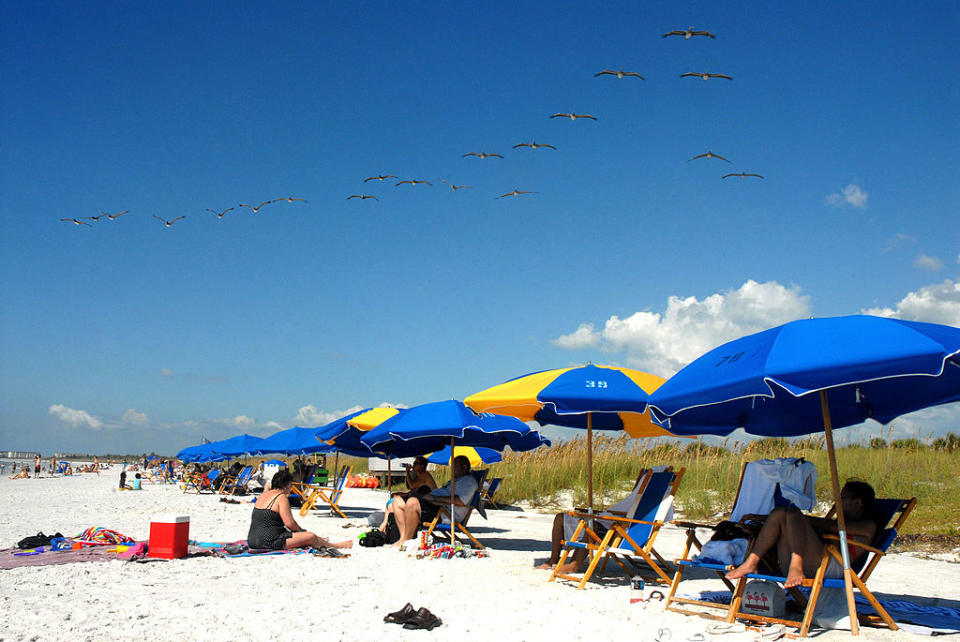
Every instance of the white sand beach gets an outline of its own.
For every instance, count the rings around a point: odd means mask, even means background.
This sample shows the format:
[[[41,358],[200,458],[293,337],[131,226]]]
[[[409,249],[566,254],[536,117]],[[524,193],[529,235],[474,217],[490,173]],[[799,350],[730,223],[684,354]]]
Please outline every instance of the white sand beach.
[[[262,640],[295,637],[366,641],[377,639],[420,640],[444,637],[459,640],[603,640],[608,639],[655,640],[660,629],[669,629],[672,642],[699,638],[711,621],[663,611],[662,604],[630,605],[630,584],[615,565],[581,591],[564,582],[548,583],[549,572],[532,569],[548,555],[551,514],[514,510],[491,510],[486,521],[474,514],[470,526],[491,552],[487,559],[422,560],[393,549],[354,547],[348,559],[293,555],[230,559],[205,557],[143,563],[114,561],[20,568],[0,571],[3,640],[101,640],[105,639]],[[215,495],[186,495],[172,485],[148,485],[141,492],[117,492],[118,466],[103,474],[21,480],[0,479],[0,547],[6,548],[39,531],[74,535],[91,526],[105,526],[138,539],[148,539],[151,515],[175,513],[190,516],[190,538],[203,541],[233,541],[246,538],[250,515],[250,497],[238,505],[222,503]],[[899,554],[882,562],[869,585],[883,599],[903,599],[960,608],[960,565]],[[345,520],[317,512],[299,520],[303,527],[333,538],[355,537],[367,529],[366,516],[383,505],[384,491],[347,489],[341,504],[350,518]],[[445,624],[432,632],[410,631],[382,621],[383,616],[407,603],[431,609]],[[670,526],[661,533],[656,547],[668,560],[681,554],[684,533]],[[922,636],[864,627],[861,640],[912,640]],[[683,593],[720,587],[719,582],[703,579],[684,583]],[[705,638],[731,641],[756,639],[756,634],[744,633]],[[816,637],[825,640],[848,640],[848,632],[832,631]]]

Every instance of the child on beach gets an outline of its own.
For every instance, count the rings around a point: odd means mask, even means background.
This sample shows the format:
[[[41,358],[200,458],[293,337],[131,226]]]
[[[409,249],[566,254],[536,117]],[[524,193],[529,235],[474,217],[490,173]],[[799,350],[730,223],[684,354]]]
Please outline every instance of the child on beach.
[[[132,490],[142,490],[142,478],[139,472],[135,474],[135,478],[133,482]]]

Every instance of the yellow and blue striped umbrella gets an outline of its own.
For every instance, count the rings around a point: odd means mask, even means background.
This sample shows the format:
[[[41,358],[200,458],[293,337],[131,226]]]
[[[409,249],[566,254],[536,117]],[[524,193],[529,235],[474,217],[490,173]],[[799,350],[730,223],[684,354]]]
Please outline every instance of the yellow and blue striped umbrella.
[[[588,508],[591,512],[593,505],[592,470],[592,429],[624,430],[633,438],[673,435],[651,420],[647,405],[648,396],[666,381],[655,375],[627,368],[589,364],[582,366],[537,372],[519,377],[467,397],[463,402],[477,412],[491,412],[513,416],[526,421],[587,429],[587,462]]]
[[[485,464],[494,463],[502,461],[502,454],[491,448],[463,446],[455,446],[452,458],[450,452],[450,445],[427,456],[426,458],[428,462],[442,465],[449,465],[452,459],[458,456],[465,456],[470,460],[471,467],[475,468]]]

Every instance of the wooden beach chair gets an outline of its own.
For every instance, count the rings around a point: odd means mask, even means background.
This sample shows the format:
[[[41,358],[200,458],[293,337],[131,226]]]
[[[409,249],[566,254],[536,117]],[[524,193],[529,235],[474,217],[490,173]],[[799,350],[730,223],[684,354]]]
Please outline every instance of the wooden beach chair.
[[[876,615],[858,615],[858,619],[867,624],[884,625],[893,630],[898,630],[897,625],[865,584],[901,529],[903,524],[917,503],[916,498],[906,499],[877,499],[875,505],[878,521],[884,525],[870,545],[847,539],[852,551],[864,551],[852,564],[854,586],[868,601],[875,611]],[[845,589],[844,579],[826,578],[826,573],[832,559],[842,568],[842,561],[838,535],[824,535],[825,544],[822,559],[814,578],[805,578],[801,586],[811,589],[808,598],[799,591],[789,592],[803,609],[803,617],[799,620],[758,615],[742,612],[744,588],[750,579],[763,579],[783,584],[787,577],[777,574],[754,573],[741,578],[738,582],[725,618],[729,623],[738,619],[782,624],[799,628],[798,637],[804,637],[808,634],[822,589],[827,588]],[[834,518],[836,514],[836,506],[825,517]]]
[[[316,479],[316,471],[318,468],[318,464],[313,464],[304,469],[303,481],[293,481],[292,488],[288,498],[294,502],[299,501],[301,506],[309,494],[308,487],[312,485],[324,485]]]
[[[502,476],[490,480],[487,486],[480,489],[480,501],[485,502],[492,508],[497,509],[499,507],[494,500],[494,496],[503,480]]]
[[[481,494],[480,490],[487,474],[487,469],[469,472],[477,480],[478,488],[467,505],[469,507],[465,516],[462,521],[455,521],[456,532],[465,534],[480,550],[485,548],[467,528],[467,524],[474,510],[478,512],[486,519],[482,506]],[[423,523],[422,527],[426,527],[426,535],[428,540],[435,535],[441,535],[450,538],[451,527],[450,502],[448,501],[439,505],[439,511],[432,521]],[[464,505],[458,497],[454,497],[454,505],[459,506]]]
[[[629,578],[635,575],[634,561],[642,561],[655,573],[659,581],[669,583],[671,579],[664,569],[671,566],[654,548],[655,540],[672,506],[675,494],[684,473],[684,468],[676,472],[668,469],[660,472],[646,472],[639,491],[636,495],[632,506],[623,517],[609,512],[602,515],[584,513],[575,511],[568,513],[580,520],[572,538],[562,542],[563,548],[559,562],[550,577],[550,582],[558,578],[578,582],[578,590],[583,587],[600,564],[602,573],[608,560],[613,559]],[[592,557],[585,573],[581,576],[559,572],[568,557],[576,549],[586,549]],[[601,538],[591,523],[600,521],[607,529]]]
[[[336,514],[345,519],[346,516],[339,507],[339,502],[341,498],[346,481],[349,477],[352,471],[352,466],[346,466],[342,469],[342,473],[338,478],[334,486],[307,485],[303,490],[308,492],[299,513],[302,517],[306,515],[315,507],[318,502],[322,502],[329,505],[331,515]]]
[[[235,494],[239,484],[244,480],[244,485],[249,482],[249,480],[253,473],[253,466],[244,466],[237,474],[236,476],[227,476],[223,481],[219,490],[219,494]]]
[[[183,487],[183,493],[191,492],[198,494],[202,492],[215,492],[213,484],[221,473],[218,469],[214,469],[204,473],[198,473],[185,480]]]

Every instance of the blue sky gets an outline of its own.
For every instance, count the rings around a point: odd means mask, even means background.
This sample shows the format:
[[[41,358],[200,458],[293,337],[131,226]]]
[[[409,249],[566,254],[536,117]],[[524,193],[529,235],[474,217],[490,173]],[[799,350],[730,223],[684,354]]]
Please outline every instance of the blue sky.
[[[0,448],[109,451],[174,450],[197,441],[332,419],[351,408],[388,402],[408,405],[464,396],[522,373],[589,361],[629,365],[666,375],[721,342],[795,318],[873,312],[960,326],[960,74],[958,2],[914,3],[550,3],[356,3],[234,2],[6,3],[0,35],[4,44],[0,174]],[[960,428],[960,410],[943,408],[901,420],[898,431],[928,434]],[[221,220],[206,211],[290,196],[309,200],[231,211]],[[377,173],[431,181],[432,187],[362,181]],[[691,26],[712,31],[717,38],[661,38],[662,33]],[[129,214],[79,227],[59,220],[123,210]],[[647,80],[593,76],[602,69],[640,72]],[[679,78],[688,71],[727,73],[735,80]],[[548,118],[569,111],[596,115],[597,121]],[[764,179],[720,178],[730,172],[758,172]],[[710,150],[732,160],[687,159]],[[558,149],[511,148],[532,140]],[[187,217],[168,228],[153,217]],[[514,188],[538,193],[497,199]],[[482,150],[505,158],[461,157]],[[439,179],[471,186],[456,193]]]

